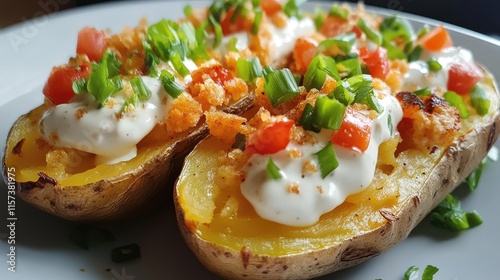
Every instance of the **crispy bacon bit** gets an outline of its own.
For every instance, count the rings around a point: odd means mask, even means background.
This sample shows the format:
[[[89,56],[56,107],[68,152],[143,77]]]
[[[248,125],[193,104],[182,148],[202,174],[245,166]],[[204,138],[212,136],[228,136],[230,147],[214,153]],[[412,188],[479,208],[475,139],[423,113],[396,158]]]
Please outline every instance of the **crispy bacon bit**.
[[[24,138],[22,139],[14,146],[12,150],[12,154],[16,155],[21,157],[22,155],[22,148],[24,144],[26,139]]]
[[[435,146],[445,147],[451,144],[455,138],[461,126],[461,122],[458,110],[454,107],[450,106],[444,99],[434,94],[421,98],[410,92],[399,92],[396,96],[400,103],[403,109],[403,119],[397,126],[403,140],[403,149],[409,148],[430,149]]]
[[[292,183],[294,184],[288,184],[287,189],[289,193],[298,194],[300,194],[300,190],[298,184]]]
[[[382,209],[378,211],[388,222],[392,222],[400,219],[398,217],[391,211],[387,209]]]

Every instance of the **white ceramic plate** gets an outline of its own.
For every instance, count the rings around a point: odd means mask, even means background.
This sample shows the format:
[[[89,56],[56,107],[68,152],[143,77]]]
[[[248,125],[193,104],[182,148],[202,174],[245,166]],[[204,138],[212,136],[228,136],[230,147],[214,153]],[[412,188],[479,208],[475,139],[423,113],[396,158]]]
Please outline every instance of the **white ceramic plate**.
[[[38,211],[19,200],[16,201],[15,255],[16,261],[16,273],[9,272],[7,263],[11,244],[7,244],[7,193],[5,184],[1,181],[0,188],[0,261],[0,279],[104,279],[108,280],[157,279],[220,279],[201,266],[186,246],[177,228],[171,198],[166,198],[167,203],[141,218],[122,223],[102,225],[117,235],[117,240],[111,243],[98,244],[85,251],[70,242],[68,235],[74,224]],[[175,19],[182,16],[182,10],[186,2],[177,1],[173,2],[125,2],[92,6],[52,15],[0,30],[0,150],[4,149],[4,140],[11,125],[16,118],[42,102],[41,88],[52,66],[64,63],[75,51],[76,34],[82,26],[89,25],[102,29],[108,28],[117,33],[124,25],[135,26],[144,15],[154,22],[164,17]],[[430,226],[428,220],[424,220],[410,235],[407,239],[388,252],[355,267],[326,276],[320,279],[401,279],[408,266],[417,265],[423,269],[428,263],[440,268],[437,279],[498,279],[498,261],[500,222],[498,215],[500,211],[500,191],[498,187],[500,162],[488,165],[477,192],[470,194],[464,190],[456,192],[462,200],[463,209],[476,210],[484,217],[484,225],[456,235]],[[471,49],[477,61],[485,65],[500,78],[500,42],[485,36],[453,26],[446,25],[451,31],[455,44]],[[142,256],[139,260],[118,264],[111,262],[110,253],[111,248],[136,242],[141,247]],[[435,25],[436,21],[404,14],[418,26],[424,23]],[[40,12],[57,9],[55,6],[40,6]],[[193,6],[205,6],[209,2],[191,2]],[[393,14],[386,10],[372,9],[383,14]]]

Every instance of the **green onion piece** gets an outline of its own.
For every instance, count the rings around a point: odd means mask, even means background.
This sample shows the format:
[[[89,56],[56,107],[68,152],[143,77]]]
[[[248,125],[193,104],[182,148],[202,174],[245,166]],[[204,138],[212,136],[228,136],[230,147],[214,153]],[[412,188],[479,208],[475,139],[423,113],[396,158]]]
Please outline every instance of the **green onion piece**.
[[[185,66],[179,54],[177,53],[172,53],[170,56],[170,61],[172,64],[174,69],[183,77],[184,77],[190,74],[190,73],[189,69]]]
[[[388,114],[387,121],[388,128],[390,132],[391,137],[392,136],[394,128],[392,119],[392,115],[390,114]]]
[[[321,128],[319,125],[315,124],[312,120],[314,108],[310,103],[306,103],[303,112],[299,121],[299,124],[306,130],[312,131],[317,133],[320,132]]]
[[[376,97],[372,94],[368,94],[361,101],[360,99],[360,103],[368,105],[369,107],[379,114],[381,114],[384,110],[384,108],[380,103]]]
[[[278,180],[282,178],[282,175],[279,168],[273,161],[271,157],[270,157],[267,162],[266,167],[266,171],[269,178],[274,180]]]
[[[461,96],[456,93],[452,91],[448,91],[444,93],[443,98],[452,106],[457,108],[459,112],[461,118],[464,119],[468,118],[470,114],[465,103],[465,102]]]
[[[168,61],[171,53],[178,53],[183,60],[187,55],[188,50],[186,42],[180,40],[177,30],[180,27],[174,22],[163,19],[157,23],[150,26],[146,34],[146,40],[153,48],[158,57],[164,61]]]
[[[197,45],[196,30],[192,23],[188,22],[184,22],[179,25],[178,35],[180,39],[181,40],[185,41],[188,43],[189,49],[194,49]]]
[[[341,77],[346,78],[362,74],[361,64],[359,59],[356,55],[356,57],[347,59],[341,61],[337,61],[336,65]]]
[[[353,103],[355,98],[355,94],[349,91],[342,85],[338,85],[331,94],[333,94],[332,98],[333,97],[337,100],[339,101],[346,106],[347,106]],[[331,99],[330,95],[329,96]]]
[[[238,38],[236,37],[231,37],[228,43],[228,50],[233,52],[237,52],[239,51],[236,46],[237,46]]]
[[[72,88],[75,94],[79,94],[85,91],[86,91],[88,79],[78,79],[74,81],[72,85]]]
[[[238,77],[242,79],[246,82],[249,83],[253,82],[256,78],[262,76],[262,67],[258,58],[239,58],[237,62],[237,71]]]
[[[325,15],[323,10],[321,8],[317,7],[315,9],[314,23],[315,23],[316,30],[320,30],[323,25],[325,19]]]
[[[373,95],[373,90],[372,81],[364,78],[366,77],[362,75],[357,75],[346,79],[346,81],[349,85],[349,89],[355,94],[355,97],[354,102],[357,102],[363,99],[368,95]]]
[[[384,19],[380,25],[380,31],[382,35],[383,39],[389,42],[397,38],[401,38],[405,42],[410,41],[414,36],[414,31],[412,26],[407,20],[397,16],[393,16]]]
[[[420,29],[417,31],[417,37],[418,39],[422,37],[428,33],[430,32],[430,27],[427,25],[424,26]]]
[[[427,96],[431,95],[431,90],[427,87],[420,89],[413,92],[415,95],[420,96]]]
[[[234,12],[230,19],[230,23],[234,24],[244,9],[244,5],[242,5],[238,3],[234,3],[234,0],[233,2],[234,4],[232,5],[236,4]]]
[[[128,245],[123,246],[112,249],[111,254],[111,258],[113,262],[119,263],[132,260],[137,259],[141,257],[141,253],[140,248],[137,244],[133,243]]]
[[[488,97],[483,88],[479,85],[475,85],[472,89],[470,93],[471,104],[478,114],[482,116],[486,115],[488,113],[490,106],[490,101]]]
[[[346,54],[350,52],[352,46],[356,40],[356,36],[355,33],[350,32],[348,33],[342,34],[332,38],[326,39],[319,43],[317,49],[317,53],[322,53],[330,51],[337,54],[339,50],[342,54]]]
[[[476,190],[478,185],[484,169],[487,165],[489,162],[493,162],[497,160],[498,158],[498,151],[496,147],[492,147],[485,158],[483,159],[477,168],[473,171],[469,175],[466,179],[465,182],[468,186],[470,191],[472,192],[472,191]]]
[[[339,162],[338,161],[331,142],[329,141],[325,146],[324,148],[323,148],[318,152],[316,154],[318,158],[319,166],[321,171],[321,175],[323,179],[327,176],[339,166]]]
[[[359,18],[356,24],[360,29],[366,36],[368,39],[372,41],[378,45],[381,45],[382,43],[382,38],[381,34],[374,30],[370,28],[362,18]]]
[[[221,25],[217,22],[212,19],[211,18],[211,23],[214,29],[214,34],[215,36],[214,41],[213,48],[217,48],[221,43],[223,38],[223,33]]]
[[[300,12],[299,7],[302,3],[306,1],[307,0],[286,0],[288,1],[284,4],[282,9],[285,14],[289,17],[295,17],[299,19],[303,18]]]
[[[251,28],[251,32],[253,35],[257,35],[260,27],[263,16],[263,12],[260,8],[256,8],[258,9],[255,9],[255,16],[254,21]]]
[[[113,94],[123,89],[123,83],[120,76],[120,67],[121,63],[112,52],[108,50],[103,56],[99,62],[92,65],[92,72],[88,80],[87,85],[87,91],[98,101],[100,106],[103,106],[107,99]]]
[[[442,65],[436,60],[432,59],[429,59],[427,62],[428,67],[430,72],[437,72],[442,69]]]
[[[137,96],[139,100],[143,102],[149,100],[152,94],[148,87],[147,88],[145,84],[141,77],[137,76],[130,80],[130,82],[131,86],[134,92]]]
[[[417,276],[418,278],[418,274],[419,268],[416,266],[412,266],[408,268],[404,275],[404,280],[416,280]]]
[[[296,83],[293,75],[290,70],[286,68],[278,70],[275,70],[271,67],[268,66],[263,68],[263,73],[265,81],[264,86],[264,90],[271,103],[273,107],[275,107],[296,97],[301,93]]]
[[[304,83],[303,85],[308,91],[314,88],[321,89],[326,79],[327,75],[331,77],[336,80],[340,80],[340,76],[339,76],[335,62],[333,58],[320,54],[313,58],[304,76]]]
[[[432,225],[453,231],[457,232],[471,228],[476,226],[482,223],[482,220],[479,215],[475,212],[467,212],[462,210],[460,206],[460,202],[457,198],[450,194],[448,194],[444,200],[435,208],[431,211],[430,216],[430,221]]]
[[[389,41],[385,39],[384,38],[382,45],[383,47],[387,49],[387,53],[388,57],[390,60],[401,59],[406,59],[407,57],[405,53]]]
[[[188,5],[185,6],[183,10],[186,18],[191,16],[193,11],[193,10],[192,6],[188,4]]]
[[[188,57],[192,60],[195,61],[200,61],[198,60],[207,61],[211,59],[206,50],[206,46],[204,45],[198,45],[196,48],[192,49]]]
[[[433,276],[437,273],[439,269],[436,267],[431,265],[427,265],[422,275],[422,280],[433,280]]]
[[[169,72],[165,70],[161,70],[160,80],[165,90],[171,97],[176,98],[184,92],[184,90],[175,80],[174,76]]]
[[[318,97],[316,101],[311,119],[314,126],[318,126],[322,128],[325,128],[333,130],[338,130],[343,120],[344,114],[345,114],[346,106],[337,100],[326,97]]]
[[[160,61],[159,57],[153,51],[151,46],[147,41],[143,41],[143,46],[145,53],[145,64],[150,76],[155,77],[159,76],[158,65]]]
[[[302,83],[303,79],[303,75],[297,74],[293,74],[295,81],[297,85],[302,85],[303,81]]]
[[[195,32],[195,36],[198,43],[198,45],[203,45],[205,42],[206,37],[208,36],[207,29],[209,24],[207,20],[205,20],[196,28]]]
[[[255,8],[260,7],[261,0],[252,0],[252,6]]]
[[[423,51],[423,50],[422,46],[419,45],[412,49],[408,54],[407,57],[408,62],[410,62],[414,61],[419,60],[420,57]]]
[[[122,113],[125,112],[126,108],[131,105],[134,105],[132,106],[136,107],[139,101],[138,98],[137,94],[132,94],[124,103],[122,107],[120,112]]]
[[[331,8],[328,15],[334,17],[335,17],[346,20],[349,15],[349,11],[346,9],[341,7],[337,4],[333,4]]]

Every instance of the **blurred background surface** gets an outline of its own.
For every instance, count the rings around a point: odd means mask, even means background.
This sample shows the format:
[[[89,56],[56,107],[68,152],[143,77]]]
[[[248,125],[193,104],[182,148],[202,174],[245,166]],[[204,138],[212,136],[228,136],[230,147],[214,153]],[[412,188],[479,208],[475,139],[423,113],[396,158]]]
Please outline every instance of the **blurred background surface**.
[[[420,15],[450,23],[469,29],[488,35],[500,35],[500,16],[497,15],[500,10],[500,1],[496,0],[441,0],[437,1],[433,0],[364,0],[365,4]],[[0,0],[0,28],[8,26],[35,17],[44,15],[50,12],[58,11],[105,2],[117,2],[120,0],[18,0],[14,1],[6,0]],[[346,2],[358,2],[355,0],[349,0]],[[137,1],[152,1],[150,0],[134,0]],[[171,0],[162,0],[165,1],[173,1]]]

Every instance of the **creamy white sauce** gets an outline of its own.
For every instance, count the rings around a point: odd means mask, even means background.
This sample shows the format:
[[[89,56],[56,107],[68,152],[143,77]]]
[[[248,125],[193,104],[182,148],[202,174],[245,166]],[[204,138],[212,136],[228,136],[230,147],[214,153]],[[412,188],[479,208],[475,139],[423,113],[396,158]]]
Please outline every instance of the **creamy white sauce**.
[[[316,32],[316,29],[313,20],[309,18],[304,18],[300,20],[294,17],[288,18],[287,25],[283,28],[279,28],[271,23],[270,24],[271,31],[273,35],[272,40],[271,59],[275,61],[284,57],[291,53],[295,44],[295,41],[300,37],[312,34]],[[239,32],[223,37],[221,44],[215,51],[222,55],[227,54],[229,50],[228,46],[231,38],[236,37],[237,40],[236,47],[239,51],[249,48],[250,42],[249,33],[245,32]]]
[[[271,155],[252,155],[249,161],[243,170],[246,174],[246,178],[241,187],[242,193],[262,218],[282,224],[292,226],[308,226],[317,222],[321,215],[332,210],[343,202],[348,195],[359,192],[369,185],[373,179],[378,155],[378,149],[380,144],[395,134],[397,125],[402,118],[402,110],[398,101],[390,93],[388,89],[384,91],[375,93],[383,96],[380,102],[385,109],[373,122],[369,146],[365,152],[361,153],[335,145],[334,148],[340,165],[324,179],[321,178],[317,157],[315,153],[322,149],[330,139],[332,131],[323,129],[320,133],[314,135],[318,143],[301,145],[290,143],[286,149]],[[281,171],[283,177],[279,180],[272,180],[268,178],[266,171],[266,163],[270,156]],[[309,161],[318,167],[318,172],[303,175],[302,168],[306,161]],[[294,149],[299,149],[303,155],[299,158],[292,158],[287,155]],[[289,190],[290,185],[297,185],[298,193]],[[389,115],[392,121],[392,132],[390,129],[388,123]]]
[[[402,90],[414,91],[414,90],[427,87],[431,89],[437,89],[446,90],[448,81],[448,73],[450,66],[453,62],[457,62],[461,61],[472,64],[474,61],[472,54],[469,50],[459,47],[450,47],[438,52],[422,52],[421,60],[410,62],[409,65],[408,71],[404,76]],[[442,69],[436,72],[430,72],[427,63],[427,61],[432,58],[436,60],[441,64]]]
[[[58,105],[49,109],[44,115],[40,122],[41,131],[46,139],[56,147],[72,148],[91,153],[96,154],[96,164],[110,164],[128,160],[135,157],[137,153],[136,145],[141,140],[153,129],[156,124],[164,119],[168,112],[172,99],[165,91],[159,80],[149,77],[141,77],[145,84],[150,90],[152,94],[151,98],[147,101],[138,105],[134,112],[124,113],[119,116],[127,96],[122,92],[114,93],[113,98],[117,101],[115,105],[111,107],[104,106],[98,110],[98,104],[94,97],[87,93],[83,93],[75,97],[71,103]],[[85,110],[84,114],[78,120],[77,115],[78,110]]]

